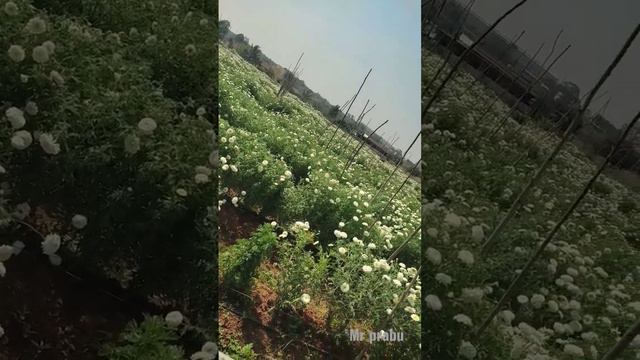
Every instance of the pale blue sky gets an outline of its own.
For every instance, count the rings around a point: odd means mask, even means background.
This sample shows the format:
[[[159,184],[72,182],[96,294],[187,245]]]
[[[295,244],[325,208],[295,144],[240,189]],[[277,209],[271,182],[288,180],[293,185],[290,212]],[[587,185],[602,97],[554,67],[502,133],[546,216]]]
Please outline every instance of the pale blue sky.
[[[373,67],[373,71],[350,112],[357,117],[368,98],[376,106],[365,119],[365,123],[371,118],[370,127],[374,128],[384,120],[390,120],[380,131],[389,140],[396,134],[401,137],[394,145],[404,151],[420,130],[420,83],[421,79],[420,50],[420,2],[416,0],[333,0],[317,1],[283,0],[268,1],[260,0],[219,0],[219,19],[231,21],[231,30],[235,33],[242,33],[254,44],[259,45],[265,54],[281,65],[287,67],[295,63],[300,53],[304,51],[302,80],[314,91],[319,93],[333,104],[341,106],[355,93],[368,70]],[[420,145],[418,141],[409,153],[409,159],[416,161],[420,156]]]

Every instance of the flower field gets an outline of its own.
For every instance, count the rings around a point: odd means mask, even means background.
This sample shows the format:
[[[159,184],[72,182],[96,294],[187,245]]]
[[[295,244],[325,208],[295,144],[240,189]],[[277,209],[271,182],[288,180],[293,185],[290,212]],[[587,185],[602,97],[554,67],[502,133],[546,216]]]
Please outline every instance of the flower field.
[[[331,143],[326,143],[335,129],[322,115],[291,95],[276,96],[279,85],[230,50],[219,47],[219,98],[220,106],[219,133],[220,175],[219,200],[221,229],[219,243],[220,325],[220,346],[239,358],[265,357],[286,358],[353,358],[362,350],[374,358],[418,358],[420,338],[420,280],[417,274],[420,260],[420,223],[420,184],[411,178],[395,197],[395,192],[407,177],[404,171],[397,171],[381,192],[377,191],[393,171],[394,165],[383,161],[368,147],[361,151],[346,171],[345,166],[358,144],[341,130]],[[389,336],[388,328],[404,334],[403,342],[351,342],[347,333],[351,328],[364,332],[374,331],[383,339]],[[408,237],[412,239],[397,254],[393,254]]]
[[[475,85],[468,93],[463,92],[474,79],[463,72],[448,84],[436,105],[430,109],[423,127],[423,199],[425,239],[425,261],[423,303],[425,319],[423,349],[430,359],[599,359],[640,315],[640,196],[603,174],[524,278],[524,283],[516,288],[516,294],[499,313],[480,336],[474,336],[474,331],[489,315],[516,275],[596,171],[596,165],[572,144],[566,144],[543,178],[524,200],[522,206],[492,247],[481,254],[481,246],[542,161],[559,140],[557,135],[550,136],[532,121],[522,127],[512,119],[493,139],[486,136],[508,108],[500,101],[481,123],[479,118],[495,96],[483,86]],[[423,74],[434,74],[442,61],[434,56],[424,56]],[[640,338],[636,337],[621,359],[640,359]]]
[[[0,358],[95,359],[99,353],[110,359],[180,359],[200,350],[197,358],[213,358],[212,343],[201,349],[205,338],[212,338],[216,330],[214,324],[216,301],[215,277],[217,225],[215,199],[217,191],[216,114],[217,65],[215,61],[217,8],[209,1],[151,1],[17,0],[0,2],[0,185],[0,294]],[[119,344],[103,349],[104,344],[114,342],[129,320],[142,321],[144,313],[159,315],[127,328]],[[195,344],[185,343],[185,333],[200,332]],[[165,313],[175,310],[172,314],[162,321]]]

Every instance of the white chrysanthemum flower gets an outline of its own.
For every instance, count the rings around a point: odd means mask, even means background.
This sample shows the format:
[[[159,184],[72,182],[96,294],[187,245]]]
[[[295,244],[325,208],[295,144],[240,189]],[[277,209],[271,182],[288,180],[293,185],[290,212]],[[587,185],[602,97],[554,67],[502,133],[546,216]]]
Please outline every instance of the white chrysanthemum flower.
[[[58,154],[60,151],[60,146],[53,137],[53,136],[47,133],[42,133],[39,137],[38,139],[40,144],[42,148],[47,154],[54,155]]]
[[[29,33],[32,34],[41,34],[47,31],[47,26],[46,22],[42,19],[38,17],[33,17],[35,18],[30,19],[25,26],[24,30]]]
[[[264,166],[267,166],[268,165],[268,161],[267,160],[263,160],[261,164]]]
[[[347,282],[343,282],[340,286],[340,289],[343,293],[347,293],[350,289],[350,287],[348,283]]]
[[[366,246],[370,249],[376,249],[376,245],[374,243],[370,243]]]
[[[229,168],[230,168],[232,172],[238,172],[238,169],[236,165],[230,165]]]
[[[11,123],[13,129],[19,129],[25,126],[26,122],[23,111],[15,107],[11,107],[5,111],[5,115],[10,123]]]
[[[363,265],[362,267],[362,271],[366,273],[370,273],[372,271],[372,267],[367,265]]]
[[[448,275],[443,273],[438,273],[435,275],[435,279],[437,282],[446,286],[451,284],[452,280],[451,276]]]
[[[338,252],[342,255],[346,254],[347,253],[347,249],[343,247],[339,247],[338,250]]]
[[[77,214],[72,217],[71,223],[72,221],[72,226],[77,229],[82,229],[87,226],[88,222],[88,220],[86,216],[79,214]]]
[[[26,55],[25,51],[23,47],[19,45],[11,45],[8,50],[7,53],[11,60],[18,63],[23,61],[25,59]]]
[[[218,350],[217,344],[213,342],[209,341],[208,341],[202,346],[201,350],[204,352],[205,352],[213,354],[217,354]]]
[[[430,294],[432,295],[426,295],[425,300],[427,307],[428,308],[435,311],[438,311],[442,309],[442,304],[438,296],[436,295]]]
[[[208,183],[210,181],[209,176],[208,176],[205,174],[199,173],[195,175],[194,178],[195,183],[200,184]]]
[[[471,229],[471,237],[473,241],[477,242],[481,242],[484,238],[485,237],[484,230],[481,225],[474,225]]]
[[[14,254],[14,250],[13,246],[7,245],[1,245],[0,248],[0,262],[4,262],[8,260]]]
[[[130,154],[134,154],[138,152],[140,149],[140,140],[137,136],[132,134],[128,134],[124,139],[124,148],[126,152]]]
[[[169,327],[175,328],[179,326],[183,321],[184,317],[181,312],[177,311],[170,311],[165,317],[165,321]]]
[[[50,55],[51,55],[55,52],[56,46],[54,42],[50,40],[46,41],[41,45],[43,46],[48,50],[49,54]]]
[[[454,213],[448,213],[445,217],[445,223],[451,227],[452,227],[456,228],[461,226],[462,225],[462,221],[460,217]]]
[[[508,310],[504,310],[499,313],[499,318],[500,318],[505,322],[508,324],[512,324],[510,323],[515,319],[515,315],[512,311]]]
[[[52,254],[48,256],[50,262],[53,266],[57,266],[61,265],[62,261],[62,259],[59,255],[55,254]]]
[[[477,351],[475,347],[471,343],[466,341],[462,341],[462,342],[459,349],[459,355],[464,358],[469,360],[475,358],[477,354]]]
[[[29,115],[33,116],[37,115],[38,111],[39,111],[38,107],[36,103],[32,101],[28,101],[25,106],[25,110]]]
[[[534,294],[533,296],[532,294],[530,301],[533,307],[537,309],[539,309],[543,306],[545,302],[545,298],[543,295],[539,294]]]
[[[146,38],[145,43],[147,45],[154,45],[156,44],[158,40],[156,35],[151,35]]]
[[[474,257],[472,253],[470,251],[466,250],[462,250],[458,252],[458,259],[467,265],[472,265],[474,262]]]
[[[435,265],[439,265],[441,263],[442,259],[441,253],[436,249],[434,248],[429,247],[426,251],[426,257],[428,261]]]
[[[453,317],[453,318],[455,321],[467,326],[471,327],[473,324],[472,319],[468,316],[464,314],[458,314]]]
[[[462,291],[461,298],[464,302],[471,303],[480,303],[482,300],[485,294],[483,289],[481,288],[463,288]]]
[[[303,293],[300,298],[303,303],[305,304],[309,304],[311,300],[311,298],[309,294]]]
[[[28,203],[24,202],[17,205],[16,206],[15,210],[13,215],[17,217],[18,219],[23,220],[29,215],[31,211],[31,207]]]
[[[182,197],[185,197],[189,194],[188,193],[185,189],[181,188],[177,188],[179,189],[176,189],[176,194]]]
[[[45,46],[41,45],[34,47],[32,51],[32,57],[34,61],[41,64],[46,62],[49,61],[49,51]]]
[[[575,357],[581,358],[584,357],[584,353],[583,349],[575,345],[571,344],[565,344],[563,351],[566,354],[570,356]]]
[[[145,117],[138,122],[138,128],[143,135],[151,135],[156,130],[157,126],[157,124],[155,120],[151,118],[147,117]]]
[[[10,1],[5,4],[4,9],[5,14],[9,15],[10,16],[17,16],[19,13],[19,9],[17,5],[12,1]]]
[[[229,169],[229,165],[227,164],[223,164],[225,165],[221,165],[223,166],[221,167],[223,171],[227,171]]]
[[[14,255],[19,255],[26,246],[22,241],[18,240],[12,244],[13,252]]]
[[[196,48],[194,44],[187,44],[189,45],[185,46],[185,51],[186,55],[190,56],[196,53]]]
[[[56,70],[52,70],[50,73],[49,77],[51,81],[59,87],[62,87],[65,83],[64,77],[57,71]]]
[[[15,133],[14,134],[11,139],[11,143],[12,147],[18,150],[23,150],[30,146],[33,142],[33,138],[31,134],[27,131],[23,130],[20,130]]]
[[[48,234],[42,242],[41,245],[43,254],[48,255],[53,255],[59,250],[61,243],[61,239],[59,235],[54,233],[52,234]]]
[[[199,351],[191,355],[190,359],[193,360],[213,360],[215,359],[217,354],[207,352],[203,351]]]
[[[419,322],[420,320],[420,316],[416,314],[413,314],[410,316],[413,321]]]

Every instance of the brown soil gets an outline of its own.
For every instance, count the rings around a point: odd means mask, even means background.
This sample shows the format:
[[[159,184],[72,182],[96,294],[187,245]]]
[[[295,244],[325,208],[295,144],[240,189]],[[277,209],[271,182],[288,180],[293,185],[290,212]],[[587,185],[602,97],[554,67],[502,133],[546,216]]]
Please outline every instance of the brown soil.
[[[139,315],[139,310],[125,308],[121,302],[89,287],[84,283],[74,279],[59,268],[51,266],[47,258],[36,253],[27,252],[28,246],[21,254],[12,257],[5,263],[7,270],[6,276],[0,280],[0,294],[2,294],[2,306],[0,306],[0,322],[5,331],[4,337],[0,339],[0,359],[45,359],[49,360],[66,359],[96,359],[100,348],[104,343],[114,340],[127,322]]]
[[[249,211],[241,207],[235,207],[229,201],[221,206],[219,213],[219,225],[220,229],[218,242],[220,251],[226,247],[232,245],[239,239],[248,238],[261,225],[265,222],[265,218]]]

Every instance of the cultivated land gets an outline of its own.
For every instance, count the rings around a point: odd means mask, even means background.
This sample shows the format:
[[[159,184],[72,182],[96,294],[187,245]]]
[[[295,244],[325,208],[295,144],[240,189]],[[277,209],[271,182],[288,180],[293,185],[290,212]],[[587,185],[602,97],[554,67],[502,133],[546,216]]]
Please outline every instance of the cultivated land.
[[[51,0],[42,1],[0,1],[0,224],[0,359],[184,359],[202,348],[204,341],[215,338],[217,222],[214,215],[217,190],[216,117],[216,23],[214,3],[205,1]],[[209,342],[207,352],[211,357],[216,351]],[[184,315],[173,313],[165,323],[164,315],[175,310]]]
[[[558,135],[549,136],[537,126],[525,125],[518,131],[519,124],[512,120],[494,139],[485,136],[508,109],[501,103],[481,122],[476,121],[494,96],[483,87],[477,84],[469,94],[461,94],[473,79],[469,75],[461,74],[448,84],[438,103],[429,111],[423,135],[423,195],[426,269],[423,273],[425,318],[423,349],[430,359],[464,358],[469,359],[562,359],[585,358],[596,359],[609,349],[640,314],[640,230],[639,195],[619,183],[603,175],[534,265],[512,299],[501,311],[480,338],[474,339],[471,333],[488,315],[526,261],[584,187],[598,166],[571,144],[566,145],[540,182],[525,199],[522,207],[487,254],[480,255],[481,246],[531,176],[559,140]],[[423,74],[433,74],[441,62],[440,58],[425,56]],[[640,357],[640,339],[636,339],[621,359],[636,359]]]
[[[420,254],[420,233],[415,236],[394,260],[386,260],[420,225],[420,186],[411,178],[397,196],[392,196],[408,175],[399,170],[376,198],[377,191],[393,171],[393,167],[383,161],[365,146],[348,170],[342,171],[359,142],[338,131],[333,141],[328,142],[336,128],[317,112],[293,96],[276,97],[279,85],[228,49],[221,47],[219,51],[220,65],[220,139],[221,182],[219,195],[221,234],[219,242],[221,305],[220,325],[221,345],[229,353],[246,359],[252,356],[284,358],[353,358],[365,345],[361,342],[350,342],[345,332],[352,328],[362,331],[395,329],[404,332],[404,342],[376,342],[366,351],[379,358],[418,358],[420,335],[420,281],[417,277]]]

